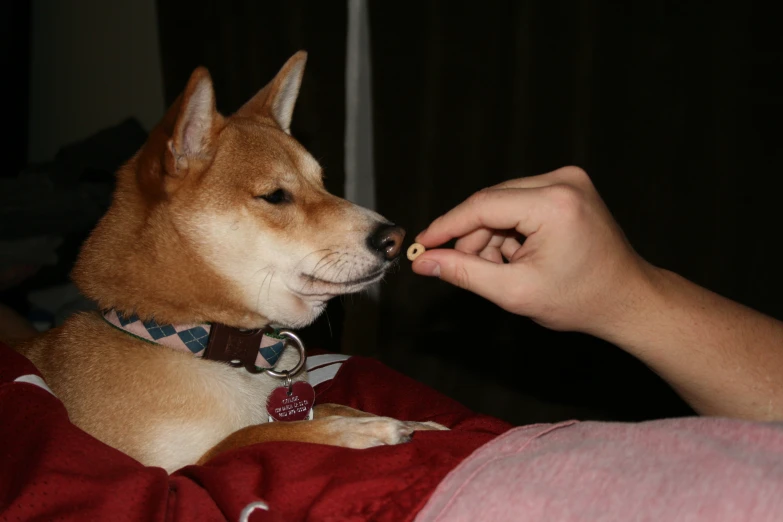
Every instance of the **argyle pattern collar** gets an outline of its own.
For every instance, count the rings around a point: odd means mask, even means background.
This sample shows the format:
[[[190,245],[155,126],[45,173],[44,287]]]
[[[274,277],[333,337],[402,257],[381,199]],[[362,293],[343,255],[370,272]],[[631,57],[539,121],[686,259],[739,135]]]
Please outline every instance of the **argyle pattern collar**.
[[[158,344],[181,351],[186,351],[198,357],[202,357],[208,342],[211,326],[207,324],[184,324],[180,325],[158,324],[155,320],[143,321],[135,314],[125,317],[112,309],[103,313],[103,319],[113,326],[133,336],[149,343]],[[285,347],[284,340],[273,333],[263,335],[255,365],[260,368],[273,368]]]

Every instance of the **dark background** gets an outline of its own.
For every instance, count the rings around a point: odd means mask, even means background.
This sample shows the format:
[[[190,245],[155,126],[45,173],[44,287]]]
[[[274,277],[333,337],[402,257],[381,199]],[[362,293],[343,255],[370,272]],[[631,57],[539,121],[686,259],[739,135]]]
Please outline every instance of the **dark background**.
[[[573,163],[586,169],[635,248],[651,262],[777,318],[783,318],[781,263],[777,255],[781,221],[781,70],[783,50],[774,16],[752,3],[729,2],[489,1],[481,4],[446,1],[369,2],[377,210],[414,234],[477,189],[514,177],[541,173]],[[583,335],[551,332],[444,283],[414,276],[406,263],[382,285],[378,330],[369,341],[351,342],[341,334],[351,327],[344,302],[333,301],[326,316],[306,332],[309,341],[333,350],[374,356],[477,409],[519,423],[578,418],[638,420],[692,413],[656,375],[617,348]],[[339,195],[343,189],[343,145],[347,11],[345,2],[157,0],[158,30],[166,104],[175,99],[195,66],[205,64],[213,75],[220,110],[229,114],[269,80],[291,54],[305,48],[310,58],[291,132],[323,163],[328,188]],[[10,2],[3,20],[3,68],[15,82],[4,82],[13,132],[5,142],[6,177],[26,166],[27,86],[31,16],[26,2]],[[24,312],[23,291],[69,269],[67,254],[59,267],[49,267],[0,296]],[[73,243],[87,233],[81,229],[70,236]],[[367,297],[349,299],[353,307]]]

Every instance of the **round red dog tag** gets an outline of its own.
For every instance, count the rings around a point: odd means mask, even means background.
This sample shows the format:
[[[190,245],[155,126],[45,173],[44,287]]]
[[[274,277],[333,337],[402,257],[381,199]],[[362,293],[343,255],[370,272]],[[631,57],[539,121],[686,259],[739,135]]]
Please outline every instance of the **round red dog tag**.
[[[267,402],[267,410],[271,418],[277,421],[295,421],[307,419],[314,403],[315,393],[313,388],[308,382],[294,382],[290,389],[285,386],[276,388],[270,395]]]

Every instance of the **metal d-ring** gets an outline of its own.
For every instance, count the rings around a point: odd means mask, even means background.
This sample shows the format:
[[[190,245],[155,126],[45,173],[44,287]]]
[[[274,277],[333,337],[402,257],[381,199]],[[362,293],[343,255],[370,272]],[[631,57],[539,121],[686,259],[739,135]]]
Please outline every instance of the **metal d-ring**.
[[[282,337],[290,339],[296,346],[299,353],[299,360],[296,366],[290,370],[276,371],[272,369],[267,369],[265,373],[273,377],[281,379],[289,379],[297,375],[305,367],[306,355],[304,345],[300,338],[295,334],[288,330],[281,330],[277,333]]]

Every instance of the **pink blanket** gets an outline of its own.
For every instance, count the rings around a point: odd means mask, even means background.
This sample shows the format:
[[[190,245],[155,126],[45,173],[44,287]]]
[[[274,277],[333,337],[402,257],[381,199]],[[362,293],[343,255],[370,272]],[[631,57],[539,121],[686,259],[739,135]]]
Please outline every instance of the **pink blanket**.
[[[783,521],[783,424],[746,422],[714,418],[687,418],[632,424],[586,422],[569,422],[552,425],[533,425],[512,430],[479,449],[450,473],[439,486],[417,518],[416,522],[490,520],[494,522],[556,521],[560,522],[649,521],[761,522]]]

